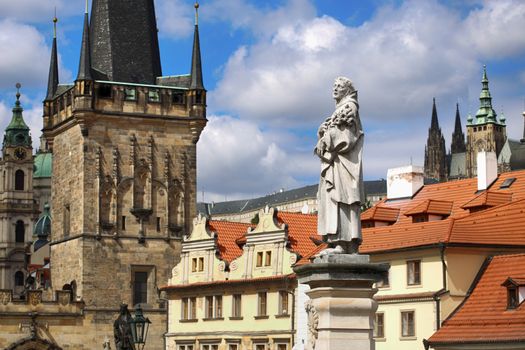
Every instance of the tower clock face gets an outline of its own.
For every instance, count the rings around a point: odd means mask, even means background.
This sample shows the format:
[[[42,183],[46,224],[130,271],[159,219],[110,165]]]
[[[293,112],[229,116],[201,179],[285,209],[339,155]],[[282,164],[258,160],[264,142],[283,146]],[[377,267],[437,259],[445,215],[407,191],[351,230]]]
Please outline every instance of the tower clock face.
[[[21,160],[25,159],[27,154],[26,150],[22,148],[18,148],[14,150],[14,155],[16,159]]]

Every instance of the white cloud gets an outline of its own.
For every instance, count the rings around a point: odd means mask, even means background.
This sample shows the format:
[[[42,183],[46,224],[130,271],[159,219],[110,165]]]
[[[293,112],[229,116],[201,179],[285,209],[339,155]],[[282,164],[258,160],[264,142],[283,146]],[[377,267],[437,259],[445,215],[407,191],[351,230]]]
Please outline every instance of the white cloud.
[[[310,151],[307,156],[293,147],[290,141],[293,137],[271,131],[263,131],[254,122],[244,121],[227,116],[211,116],[198,144],[198,163],[199,175],[198,182],[199,192],[204,191],[206,200],[224,200],[224,194],[229,194],[229,199],[250,197],[254,195],[265,195],[268,189],[293,188],[302,184],[298,179],[305,173],[311,174],[313,170],[317,168],[317,163]]]
[[[29,25],[22,24],[9,20],[0,20],[0,62],[0,89],[8,87],[13,89],[16,82],[20,82],[23,86],[38,87],[43,86],[46,80],[49,67],[50,49],[46,44],[43,36],[37,29]]]
[[[156,0],[156,13],[160,36],[168,38],[184,38],[188,36],[193,32],[194,20],[194,11],[193,6],[186,1],[180,0]]]

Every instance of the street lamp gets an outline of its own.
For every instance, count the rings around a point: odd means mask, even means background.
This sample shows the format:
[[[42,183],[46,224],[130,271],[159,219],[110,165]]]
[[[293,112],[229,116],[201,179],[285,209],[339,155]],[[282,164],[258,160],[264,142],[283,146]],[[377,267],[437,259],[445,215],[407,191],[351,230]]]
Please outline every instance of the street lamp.
[[[137,306],[135,310],[135,317],[129,321],[132,335],[132,339],[138,350],[142,350],[144,348],[146,340],[149,327],[151,321],[143,316],[143,312],[141,307]]]
[[[114,331],[116,350],[143,350],[145,345],[148,331],[151,321],[143,316],[142,308],[138,305],[135,310],[135,317],[132,317],[128,309],[127,304],[121,304],[119,317],[114,321]]]

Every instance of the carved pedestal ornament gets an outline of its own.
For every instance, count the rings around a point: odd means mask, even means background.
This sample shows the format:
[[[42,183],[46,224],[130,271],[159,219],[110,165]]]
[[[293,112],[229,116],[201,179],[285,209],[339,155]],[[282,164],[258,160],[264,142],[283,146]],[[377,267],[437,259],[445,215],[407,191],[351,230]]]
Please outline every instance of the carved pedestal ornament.
[[[315,350],[315,346],[318,336],[318,330],[319,316],[311,300],[305,301],[305,308],[307,313],[308,327],[307,329],[308,333],[308,341],[307,345],[306,350]]]

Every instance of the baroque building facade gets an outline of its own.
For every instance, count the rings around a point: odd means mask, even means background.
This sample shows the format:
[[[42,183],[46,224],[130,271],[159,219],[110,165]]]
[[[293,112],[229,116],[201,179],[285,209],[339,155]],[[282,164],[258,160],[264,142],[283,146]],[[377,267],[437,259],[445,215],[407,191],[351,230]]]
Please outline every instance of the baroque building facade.
[[[5,328],[7,333],[0,332],[0,347],[19,349],[36,339],[50,349],[90,349],[101,348],[105,338],[113,338],[113,324],[122,302],[133,308],[139,304],[151,321],[148,346],[155,349],[164,347],[163,336],[166,330],[167,305],[160,296],[158,287],[167,283],[172,268],[180,259],[181,237],[190,230],[190,219],[196,216],[196,144],[206,123],[206,92],[203,82],[198,25],[196,21],[190,74],[175,76],[162,76],[155,12],[153,0],[135,0],[133,7],[125,0],[93,0],[90,19],[86,6],[78,74],[73,84],[59,84],[55,19],[55,37],[53,41],[47,93],[44,103],[42,145],[52,154],[50,255],[51,265],[51,283],[56,292],[38,290],[30,292],[31,300],[21,304],[5,291],[5,306],[0,311],[7,318],[39,310],[40,315],[34,319],[18,319],[32,326],[32,337],[24,338],[24,329]],[[63,322],[52,321],[59,317]]]

